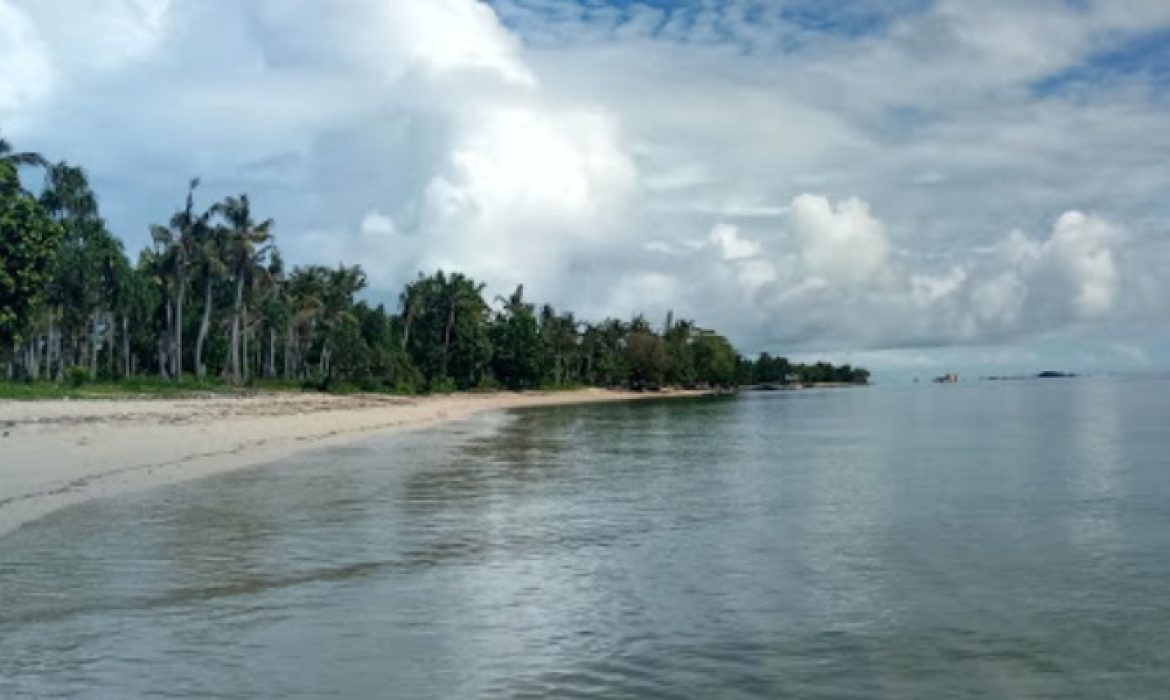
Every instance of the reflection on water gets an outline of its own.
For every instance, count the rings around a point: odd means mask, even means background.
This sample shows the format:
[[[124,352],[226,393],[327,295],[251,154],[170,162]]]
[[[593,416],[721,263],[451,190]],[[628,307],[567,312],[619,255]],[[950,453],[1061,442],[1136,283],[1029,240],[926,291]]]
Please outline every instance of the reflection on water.
[[[730,399],[563,408],[484,417],[458,426],[309,454],[283,464],[71,508],[0,540],[0,697],[497,697],[1161,697],[1170,683],[1170,452],[1167,445],[1168,385],[1087,380],[753,395]]]
[[[1120,393],[1126,388],[1115,383],[1100,382],[1093,393],[1081,392],[1072,408],[1074,424],[1069,456],[1070,490],[1080,506],[1070,515],[1073,540],[1083,547],[1087,556],[1105,556],[1124,548],[1123,534],[1119,526],[1119,509],[1124,503],[1124,469],[1120,449],[1124,436],[1119,404],[1125,397]]]

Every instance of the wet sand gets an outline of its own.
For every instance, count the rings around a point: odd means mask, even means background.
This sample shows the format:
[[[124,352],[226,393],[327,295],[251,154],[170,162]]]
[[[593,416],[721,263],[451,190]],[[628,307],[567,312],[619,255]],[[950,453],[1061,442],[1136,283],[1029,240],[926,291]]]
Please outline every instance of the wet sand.
[[[276,393],[243,397],[125,400],[0,401],[0,537],[34,519],[76,503],[275,461],[308,447],[347,441],[373,432],[424,428],[490,410],[698,395],[702,392],[665,392],[648,394],[587,388],[579,391],[469,394],[420,397],[393,397],[373,395],[339,396],[316,394]]]

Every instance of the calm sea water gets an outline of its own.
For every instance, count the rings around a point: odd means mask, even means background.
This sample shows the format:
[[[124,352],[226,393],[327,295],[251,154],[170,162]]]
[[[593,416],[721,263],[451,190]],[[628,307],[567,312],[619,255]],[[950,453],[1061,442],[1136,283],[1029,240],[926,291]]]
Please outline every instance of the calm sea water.
[[[493,416],[427,433],[379,438],[348,448],[308,453],[290,462],[71,508],[0,539],[0,697],[439,698],[487,697],[1158,698],[1170,697],[1170,383],[1087,379],[744,395],[738,398],[562,408]]]

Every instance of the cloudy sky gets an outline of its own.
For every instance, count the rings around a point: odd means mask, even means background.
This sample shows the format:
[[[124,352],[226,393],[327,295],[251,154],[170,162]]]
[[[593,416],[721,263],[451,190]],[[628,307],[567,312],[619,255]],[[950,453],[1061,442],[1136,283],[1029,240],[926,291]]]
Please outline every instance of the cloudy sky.
[[[292,263],[360,262],[370,274],[373,298],[389,300],[419,269],[458,268],[486,281],[495,294],[524,281],[530,296],[592,316],[676,312],[727,332],[741,349],[854,361],[896,378],[935,371],[1162,370],[1170,366],[1170,3],[1163,0],[857,0],[493,0],[0,0],[0,128],[16,145],[87,166],[111,225],[133,251],[146,243],[148,223],[165,220],[181,200],[189,177],[202,175],[206,199],[247,190],[260,214],[276,217],[279,242]]]

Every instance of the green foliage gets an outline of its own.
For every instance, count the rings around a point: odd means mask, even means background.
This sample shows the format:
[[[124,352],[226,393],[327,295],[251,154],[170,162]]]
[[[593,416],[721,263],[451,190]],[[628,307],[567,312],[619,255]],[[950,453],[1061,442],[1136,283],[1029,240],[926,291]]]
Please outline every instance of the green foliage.
[[[447,394],[455,392],[458,388],[455,382],[452,378],[444,376],[434,377],[428,384],[426,392],[434,394]]]
[[[714,334],[704,334],[695,339],[693,346],[694,368],[698,381],[707,386],[728,388],[736,385],[738,373],[738,355],[728,340],[722,336]]]
[[[491,326],[490,335],[494,350],[492,365],[495,380],[513,390],[532,389],[540,385],[545,375],[546,359],[544,341],[532,306],[523,302],[523,289],[521,285],[506,303],[503,312],[499,313]]]
[[[489,308],[482,296],[483,285],[459,273],[449,275],[440,271],[428,277],[422,275],[405,289],[402,295],[403,345],[412,362],[426,379],[429,387],[446,386],[445,378],[460,389],[474,387],[488,369],[493,356],[493,350],[488,330]]]
[[[750,360],[741,360],[738,372],[741,378],[741,383],[774,385],[849,384],[869,384],[870,372],[863,368],[855,368],[850,365],[835,366],[826,362],[818,362],[814,364],[794,364],[785,358],[772,356],[763,352],[754,362]]]
[[[21,193],[11,190],[0,193],[0,343],[7,347],[13,339],[20,339],[26,331],[51,279],[50,274],[57,256],[64,232],[35,201]],[[0,162],[0,180],[8,183],[10,188],[16,180],[15,170],[8,164]]]
[[[630,387],[638,390],[657,389],[663,385],[669,364],[666,347],[661,337],[648,330],[636,330],[631,332],[626,340],[626,354],[628,370],[628,380]]]
[[[108,399],[152,397],[166,398],[213,394],[237,395],[245,390],[217,381],[199,381],[192,378],[185,378],[180,381],[150,377],[137,376],[112,382],[99,382],[87,381],[77,386],[71,386],[69,382],[0,382],[0,398],[27,400],[72,398],[99,398]],[[296,388],[281,384],[264,386],[265,389],[280,390],[292,390]]]
[[[79,387],[90,382],[91,378],[88,368],[77,366],[71,366],[66,368],[64,376],[66,385],[73,388]]]

